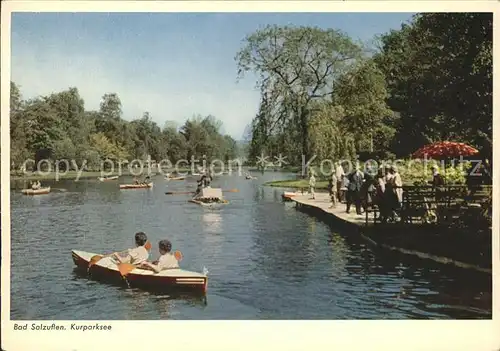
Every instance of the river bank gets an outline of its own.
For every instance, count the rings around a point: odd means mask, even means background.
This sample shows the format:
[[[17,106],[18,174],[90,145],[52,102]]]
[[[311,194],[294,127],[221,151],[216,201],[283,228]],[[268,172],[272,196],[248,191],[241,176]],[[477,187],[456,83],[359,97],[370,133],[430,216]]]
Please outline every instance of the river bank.
[[[338,204],[336,208],[329,208],[330,204],[328,194],[318,193],[315,200],[306,195],[298,195],[292,199],[301,210],[315,216],[323,219],[327,222],[333,222],[337,225],[341,225],[360,234],[365,240],[374,246],[408,255],[412,255],[424,259],[429,259],[440,263],[447,264],[491,274],[492,263],[491,248],[491,230],[480,230],[476,228],[473,232],[466,228],[452,228],[434,225],[412,224],[375,224],[369,219],[367,224],[365,215],[347,214],[345,210],[345,204]]]

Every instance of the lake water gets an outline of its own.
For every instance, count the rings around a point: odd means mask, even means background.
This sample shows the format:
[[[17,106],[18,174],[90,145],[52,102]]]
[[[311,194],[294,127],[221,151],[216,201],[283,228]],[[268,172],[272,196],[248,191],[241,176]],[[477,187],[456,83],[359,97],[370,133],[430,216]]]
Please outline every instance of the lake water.
[[[19,194],[23,184],[13,183],[11,197],[12,222],[11,249],[11,319],[66,319],[70,320],[109,319],[153,320],[168,319],[475,319],[491,319],[491,276],[373,249],[352,233],[339,231],[281,201],[282,189],[263,187],[265,181],[284,178],[291,175],[270,172],[260,176],[258,180],[247,180],[236,175],[220,176],[212,185],[226,189],[238,188],[240,192],[225,194],[231,204],[220,209],[207,209],[187,202],[187,195],[165,196],[165,191],[195,189],[195,180],[166,182],[161,175],[154,178],[155,186],[150,190],[119,190],[116,182],[101,183],[96,180],[52,182],[53,191],[47,195],[32,197]],[[144,231],[153,244],[153,255],[157,257],[157,241],[164,239],[172,240],[173,248],[183,251],[182,268],[201,272],[205,266],[209,271],[208,293],[205,299],[151,294],[143,291],[92,281],[75,273],[71,253],[73,249],[101,253],[125,249],[133,246],[133,237],[136,231]],[[130,178],[122,178],[120,182],[130,182]]]

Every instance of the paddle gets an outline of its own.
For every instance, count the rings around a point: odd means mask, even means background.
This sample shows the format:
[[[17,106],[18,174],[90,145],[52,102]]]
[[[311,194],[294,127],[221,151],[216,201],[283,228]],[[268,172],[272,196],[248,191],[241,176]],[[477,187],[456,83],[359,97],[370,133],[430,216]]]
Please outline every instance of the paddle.
[[[176,195],[189,194],[193,194],[196,192],[192,191],[177,191],[179,192],[172,191],[174,192],[165,192],[166,195]],[[235,193],[240,191],[237,189],[229,189],[227,190],[222,190],[222,192],[230,192]]]

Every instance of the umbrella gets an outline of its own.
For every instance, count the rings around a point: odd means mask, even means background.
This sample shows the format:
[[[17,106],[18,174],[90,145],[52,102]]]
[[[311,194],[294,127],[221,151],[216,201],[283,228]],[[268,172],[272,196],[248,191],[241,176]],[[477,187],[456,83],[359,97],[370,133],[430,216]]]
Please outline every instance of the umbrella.
[[[422,147],[412,154],[412,158],[422,158],[426,157],[428,158],[445,159],[452,158],[460,156],[471,156],[480,152],[471,146],[464,143],[445,141],[441,142],[436,142]]]
[[[429,158],[451,158],[461,156],[471,156],[480,152],[471,146],[464,143],[445,141],[442,142],[438,142],[427,145],[419,149],[412,154],[413,158],[423,158],[426,156]]]

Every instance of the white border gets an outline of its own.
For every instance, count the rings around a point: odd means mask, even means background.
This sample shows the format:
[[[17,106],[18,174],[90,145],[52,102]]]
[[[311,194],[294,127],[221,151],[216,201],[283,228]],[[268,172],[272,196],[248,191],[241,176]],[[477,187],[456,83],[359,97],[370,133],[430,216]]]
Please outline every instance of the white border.
[[[1,184],[2,265],[1,296],[2,310],[1,341],[3,350],[93,350],[97,347],[112,349],[121,348],[126,349],[163,348],[179,347],[183,350],[252,350],[262,347],[287,350],[306,350],[312,347],[340,346],[346,350],[362,349],[379,350],[499,350],[500,344],[499,305],[498,301],[499,237],[499,199],[498,192],[494,192],[493,235],[493,270],[494,274],[493,321],[276,321],[216,321],[202,322],[170,321],[98,322],[113,325],[113,332],[14,332],[9,318],[10,296],[10,162],[9,121],[10,65],[10,12],[192,12],[493,12],[500,6],[494,1],[330,1],[186,1],[153,2],[149,1],[128,2],[112,1],[2,1],[1,24]],[[500,153],[494,149],[494,184],[497,189]],[[499,87],[498,69],[494,66],[494,91]],[[498,55],[499,40],[496,34],[494,40],[495,63]],[[499,16],[495,12],[494,21],[495,35]],[[498,135],[498,123],[494,123],[494,137]],[[499,113],[495,107],[494,114],[496,121]]]

